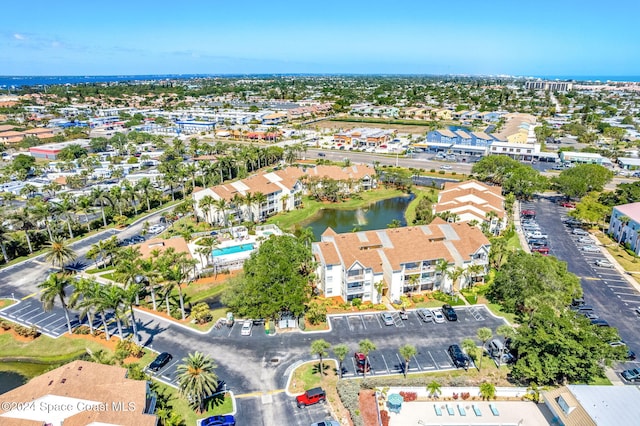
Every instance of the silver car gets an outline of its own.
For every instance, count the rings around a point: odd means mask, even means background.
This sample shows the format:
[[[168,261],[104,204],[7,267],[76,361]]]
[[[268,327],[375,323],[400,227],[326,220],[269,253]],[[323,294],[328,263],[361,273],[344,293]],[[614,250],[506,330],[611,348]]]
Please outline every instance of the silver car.
[[[425,308],[421,308],[417,310],[418,317],[419,316],[422,320],[424,322],[432,322],[433,320],[433,315],[431,310]]]
[[[595,265],[599,267],[606,268],[612,268],[613,266],[613,264],[612,263],[608,261],[603,259],[598,259],[600,260],[595,261]]]
[[[600,251],[599,247],[598,247],[594,245],[586,245],[581,248],[582,251],[592,253],[599,253]]]
[[[385,325],[388,326],[394,325],[394,321],[393,318],[391,314],[387,312],[385,312],[381,314],[382,319]]]

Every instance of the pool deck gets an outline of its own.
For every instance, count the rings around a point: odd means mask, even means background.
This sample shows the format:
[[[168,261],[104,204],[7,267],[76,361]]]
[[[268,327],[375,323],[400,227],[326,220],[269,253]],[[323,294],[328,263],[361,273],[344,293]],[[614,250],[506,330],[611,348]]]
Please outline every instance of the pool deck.
[[[493,402],[474,400],[444,400],[440,399],[432,402],[416,401],[403,403],[399,413],[390,413],[390,426],[420,425],[481,425],[546,426],[550,425],[552,417],[544,404],[537,404],[525,401],[491,401]]]

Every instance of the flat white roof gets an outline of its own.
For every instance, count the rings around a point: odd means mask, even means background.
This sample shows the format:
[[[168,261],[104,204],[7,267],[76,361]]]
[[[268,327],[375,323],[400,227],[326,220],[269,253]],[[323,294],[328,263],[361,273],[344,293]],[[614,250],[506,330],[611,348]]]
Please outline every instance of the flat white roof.
[[[593,420],[599,426],[616,426],[638,424],[638,419],[640,419],[640,388],[637,386],[601,386],[579,385],[567,385],[568,388],[576,399]]]
[[[640,166],[640,158],[622,157],[620,158],[618,158],[618,162],[627,165]]]

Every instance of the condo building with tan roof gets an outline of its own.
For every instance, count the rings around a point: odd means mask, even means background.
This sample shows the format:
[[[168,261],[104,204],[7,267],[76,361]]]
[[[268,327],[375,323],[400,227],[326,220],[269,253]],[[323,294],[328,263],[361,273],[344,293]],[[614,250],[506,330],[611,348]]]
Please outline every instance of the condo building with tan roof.
[[[289,167],[271,172],[262,172],[240,180],[194,191],[193,196],[196,214],[208,222],[224,225],[235,222],[248,221],[261,221],[280,212],[294,210],[302,204],[302,196],[305,191],[304,182],[319,182],[325,178],[331,178],[349,186],[349,190],[353,192],[370,189],[376,187],[375,168],[364,165],[353,165],[346,167],[323,165],[304,167]],[[209,195],[214,202],[208,205],[201,200]],[[255,198],[257,194],[261,194],[265,196],[262,202],[257,202]],[[250,204],[247,198],[254,199]]]
[[[433,207],[433,214],[441,214],[447,212],[456,217],[455,222],[476,222],[479,227],[486,226],[489,232],[496,234],[505,229],[507,222],[507,215],[504,206],[504,199],[501,186],[490,186],[475,180],[462,182],[446,182],[443,190],[439,193],[437,202]]]
[[[44,425],[59,426],[107,425],[114,426],[156,426],[158,418],[154,415],[156,398],[147,381],[128,379],[126,368],[81,361],[74,361],[70,363],[34,378],[24,385],[1,395],[3,404],[0,410],[0,424],[4,426],[40,426]]]
[[[473,268],[474,274],[481,277],[486,273],[490,246],[489,241],[480,230],[465,223],[448,223],[437,217],[430,225],[374,230],[339,234],[329,227],[323,234],[320,242],[312,243],[312,251],[317,262],[318,287],[326,297],[341,297],[345,302],[358,298],[366,302],[379,303],[383,295],[392,300],[399,300],[402,295],[421,291],[436,290],[448,292],[465,287],[475,276],[463,273],[456,284],[445,274],[441,273],[436,266],[445,261],[450,271],[457,267],[466,270],[474,265],[481,265]],[[385,284],[379,293],[376,288],[379,281]]]

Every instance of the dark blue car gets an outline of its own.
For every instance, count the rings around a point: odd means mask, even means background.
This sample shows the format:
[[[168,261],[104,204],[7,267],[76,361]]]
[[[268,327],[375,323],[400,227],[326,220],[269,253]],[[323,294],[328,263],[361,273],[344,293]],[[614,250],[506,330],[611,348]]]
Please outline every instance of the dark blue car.
[[[204,419],[200,422],[200,426],[235,426],[236,424],[235,419],[233,415],[216,415]]]

